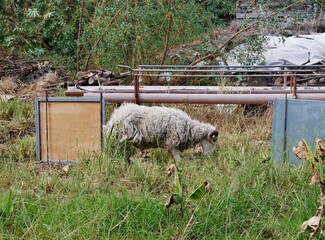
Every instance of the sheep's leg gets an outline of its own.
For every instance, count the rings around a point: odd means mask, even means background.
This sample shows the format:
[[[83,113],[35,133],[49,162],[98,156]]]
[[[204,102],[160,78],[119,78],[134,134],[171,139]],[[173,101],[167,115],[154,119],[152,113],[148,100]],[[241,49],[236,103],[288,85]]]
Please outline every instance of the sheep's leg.
[[[173,147],[170,151],[173,156],[176,160],[179,160],[180,158],[180,154],[178,150],[174,148]]]

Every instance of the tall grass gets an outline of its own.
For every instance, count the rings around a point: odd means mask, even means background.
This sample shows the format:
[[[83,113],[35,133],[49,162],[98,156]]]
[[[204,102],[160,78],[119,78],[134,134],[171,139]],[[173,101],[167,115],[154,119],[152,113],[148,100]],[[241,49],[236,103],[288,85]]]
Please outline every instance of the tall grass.
[[[11,190],[14,203],[13,210],[9,216],[0,216],[0,239],[295,239],[304,237],[299,228],[302,223],[312,215],[317,207],[319,193],[317,187],[308,186],[310,176],[308,166],[304,165],[293,165],[273,162],[270,157],[272,111],[262,112],[254,116],[239,110],[231,114],[222,112],[215,106],[181,106],[193,116],[217,124],[220,136],[217,150],[211,156],[198,159],[190,157],[191,150],[182,154],[183,160],[176,163],[181,170],[185,194],[189,194],[203,181],[207,181],[211,184],[212,192],[181,215],[178,208],[172,206],[169,211],[164,209],[164,204],[174,189],[173,177],[168,177],[165,170],[175,161],[163,150],[152,150],[150,159],[143,159],[136,155],[130,165],[123,158],[123,153],[110,146],[96,156],[83,157],[77,165],[70,166],[70,171],[65,175],[60,166],[43,167],[34,163],[34,146],[31,141],[34,137],[32,132],[8,143],[3,143],[5,149],[17,149],[5,153],[6,158],[0,160],[0,203],[5,193]],[[32,116],[32,106],[27,104],[25,116]],[[6,112],[12,106],[1,104],[0,112]],[[19,111],[21,103],[16,101],[13,111]],[[19,154],[23,151],[27,155]]]

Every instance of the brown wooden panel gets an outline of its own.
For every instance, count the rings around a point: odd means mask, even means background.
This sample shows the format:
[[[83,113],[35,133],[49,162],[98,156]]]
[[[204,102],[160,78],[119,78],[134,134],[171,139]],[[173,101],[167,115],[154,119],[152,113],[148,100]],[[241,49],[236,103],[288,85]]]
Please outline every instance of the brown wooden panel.
[[[99,150],[101,146],[101,106],[100,102],[40,102],[39,115],[40,113],[40,146],[41,160],[77,160],[81,154],[87,153]]]

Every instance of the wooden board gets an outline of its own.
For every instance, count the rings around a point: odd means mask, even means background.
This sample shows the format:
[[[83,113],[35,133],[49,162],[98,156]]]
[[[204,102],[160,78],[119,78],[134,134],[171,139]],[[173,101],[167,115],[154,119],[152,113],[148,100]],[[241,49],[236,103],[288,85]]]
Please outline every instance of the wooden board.
[[[50,102],[40,102],[39,106],[40,156],[40,160],[46,161],[51,160],[77,160],[83,154],[87,154],[95,152],[101,148],[101,102]]]

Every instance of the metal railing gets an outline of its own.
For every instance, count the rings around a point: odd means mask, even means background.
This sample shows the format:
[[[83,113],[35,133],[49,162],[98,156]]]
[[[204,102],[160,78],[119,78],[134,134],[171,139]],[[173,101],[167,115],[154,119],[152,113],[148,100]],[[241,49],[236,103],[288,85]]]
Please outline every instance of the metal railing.
[[[89,97],[101,95],[107,102],[122,102],[126,101],[140,103],[148,102],[155,103],[184,103],[207,104],[263,104],[271,102],[276,98],[308,99],[315,100],[325,100],[325,87],[301,87],[297,86],[298,81],[305,77],[320,78],[325,77],[325,65],[317,64],[319,65],[304,65],[300,66],[294,65],[272,66],[210,66],[164,65],[139,65],[139,67],[134,69],[128,66],[120,65],[119,66],[129,71],[123,75],[133,76],[133,86],[113,86],[85,87],[77,86],[66,91],[66,96],[85,96]],[[179,77],[190,78],[220,78],[239,77],[243,78],[247,77],[252,78],[260,77],[283,78],[283,87],[266,87],[221,86],[147,86],[141,85],[144,77],[171,78]]]

